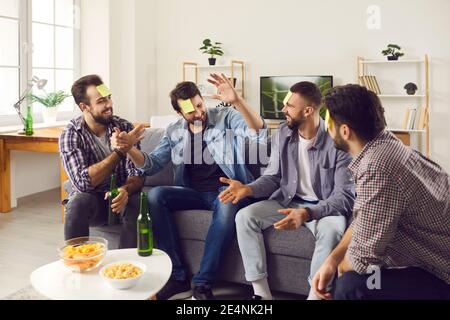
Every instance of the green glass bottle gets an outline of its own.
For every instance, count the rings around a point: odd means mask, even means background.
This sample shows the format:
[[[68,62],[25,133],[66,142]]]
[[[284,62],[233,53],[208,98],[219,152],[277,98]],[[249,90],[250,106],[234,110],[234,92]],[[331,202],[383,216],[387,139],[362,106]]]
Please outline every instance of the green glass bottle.
[[[116,174],[112,174],[111,178],[110,191],[108,199],[109,200],[108,209],[108,225],[113,226],[111,225],[116,225],[120,223],[120,216],[118,213],[114,213],[112,210],[111,206],[112,204],[112,200],[118,196],[119,195],[119,191],[117,185],[116,178]]]
[[[31,106],[28,106],[27,109],[27,115],[25,121],[25,134],[28,136],[32,136],[34,132],[33,129],[33,122],[32,111]]]
[[[140,195],[140,210],[139,215],[137,221],[137,231],[138,255],[145,257],[152,255],[153,251],[153,237],[152,224],[147,202],[147,193],[143,192]]]

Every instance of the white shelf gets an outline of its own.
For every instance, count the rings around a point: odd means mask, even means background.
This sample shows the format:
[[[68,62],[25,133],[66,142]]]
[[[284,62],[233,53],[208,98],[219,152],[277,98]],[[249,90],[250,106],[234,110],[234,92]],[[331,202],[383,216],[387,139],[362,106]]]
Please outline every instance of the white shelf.
[[[378,95],[378,97],[383,98],[424,98],[427,96],[425,95],[404,95],[386,94],[380,94],[382,95]]]
[[[427,131],[425,130],[413,130],[401,129],[389,128],[386,130],[393,132],[411,133],[424,133]]]
[[[425,63],[425,60],[416,59],[402,60],[392,61],[388,61],[387,59],[385,60],[361,60],[361,63],[364,64],[395,64],[414,63]]]
[[[202,69],[221,69],[232,68],[232,66],[230,65],[225,65],[207,66],[202,66],[186,65],[185,68],[188,69],[197,69],[195,68]]]

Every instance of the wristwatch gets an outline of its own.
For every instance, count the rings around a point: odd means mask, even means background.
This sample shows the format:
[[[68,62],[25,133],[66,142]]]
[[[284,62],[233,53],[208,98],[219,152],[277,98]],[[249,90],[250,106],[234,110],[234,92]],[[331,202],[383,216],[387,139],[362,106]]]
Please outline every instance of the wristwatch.
[[[119,159],[123,159],[122,160],[126,158],[127,157],[126,154],[125,154],[117,148],[116,147],[113,151],[121,158]]]

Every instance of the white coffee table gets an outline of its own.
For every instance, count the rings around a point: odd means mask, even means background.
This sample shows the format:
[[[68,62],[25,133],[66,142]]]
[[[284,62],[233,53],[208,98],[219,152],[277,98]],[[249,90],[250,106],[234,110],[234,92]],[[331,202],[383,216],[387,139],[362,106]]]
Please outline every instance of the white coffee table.
[[[163,287],[167,282],[170,277],[172,270],[172,264],[170,258],[165,252],[155,249],[150,257],[140,257],[137,253],[137,249],[109,250],[101,265],[97,268],[89,272],[80,274],[72,272],[69,268],[65,267],[61,260],[44,266],[34,271],[31,275],[31,283],[35,290],[49,299],[58,300],[145,300],[154,297]],[[98,274],[101,267],[107,264],[126,260],[132,260],[147,264],[147,270],[135,287],[127,290],[118,290],[113,288]]]

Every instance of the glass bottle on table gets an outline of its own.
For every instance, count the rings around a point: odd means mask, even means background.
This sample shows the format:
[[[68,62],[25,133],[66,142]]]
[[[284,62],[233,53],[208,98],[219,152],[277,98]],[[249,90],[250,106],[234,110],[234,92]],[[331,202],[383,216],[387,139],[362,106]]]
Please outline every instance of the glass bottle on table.
[[[31,106],[27,106],[27,113],[25,121],[25,134],[28,136],[32,136],[34,132],[33,129],[33,123],[32,110]]]
[[[140,198],[140,208],[139,215],[137,221],[137,231],[138,255],[144,257],[150,256],[153,252],[153,238],[152,223],[148,207],[147,193],[141,191]]]
[[[118,213],[113,212],[111,207],[113,199],[117,197],[119,195],[119,191],[117,185],[117,180],[116,182],[117,177],[116,174],[112,174],[111,176],[110,191],[108,197],[108,225],[113,226],[111,225],[116,225],[120,224],[120,214]]]

